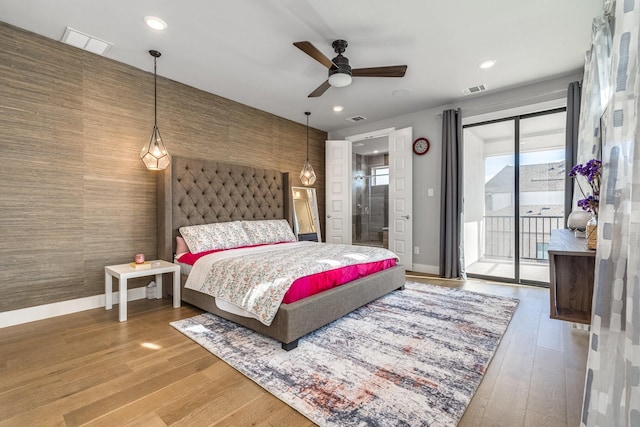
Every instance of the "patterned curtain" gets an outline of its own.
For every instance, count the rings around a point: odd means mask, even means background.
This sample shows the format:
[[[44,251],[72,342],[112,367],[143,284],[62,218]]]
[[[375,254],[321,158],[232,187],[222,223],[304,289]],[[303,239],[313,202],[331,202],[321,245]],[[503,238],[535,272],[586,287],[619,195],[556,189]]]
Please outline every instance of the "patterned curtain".
[[[585,53],[585,67],[582,85],[578,139],[578,149],[576,155],[576,164],[584,164],[589,160],[595,158],[601,159],[601,119],[610,97],[610,77],[612,36],[610,29],[610,15],[613,11],[611,1],[605,8],[605,15],[594,18],[592,25],[592,41],[591,48]],[[582,196],[576,180],[571,180],[574,186],[573,197],[573,208],[577,207],[577,202]]]
[[[613,39],[611,70],[611,95],[604,114],[602,138],[603,170],[600,204],[592,324],[581,426],[640,427],[640,136],[639,113],[640,79],[638,64],[638,52],[640,17],[640,0],[617,0],[615,6],[615,33]]]

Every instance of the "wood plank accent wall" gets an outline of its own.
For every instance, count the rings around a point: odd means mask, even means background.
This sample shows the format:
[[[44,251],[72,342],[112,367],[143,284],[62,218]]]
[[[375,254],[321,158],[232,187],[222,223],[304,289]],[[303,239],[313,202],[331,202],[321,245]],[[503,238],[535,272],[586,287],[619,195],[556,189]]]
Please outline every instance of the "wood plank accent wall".
[[[153,125],[153,72],[144,71],[83,51],[0,22],[0,234],[0,312],[102,294],[104,290],[104,266],[132,261],[134,253],[144,252],[148,259],[157,257],[156,217],[156,173],[145,168],[139,157],[140,150],[150,136]],[[300,185],[299,174],[306,157],[306,130],[305,126],[159,76],[158,81],[158,124],[170,154],[210,159],[290,172],[291,185]],[[324,219],[324,143],[327,133],[311,128],[309,156],[318,176],[315,187],[319,197],[320,216]],[[146,51],[139,54],[148,57],[150,71],[154,63]],[[146,285],[147,278],[131,285]],[[161,75],[161,58],[157,66]]]

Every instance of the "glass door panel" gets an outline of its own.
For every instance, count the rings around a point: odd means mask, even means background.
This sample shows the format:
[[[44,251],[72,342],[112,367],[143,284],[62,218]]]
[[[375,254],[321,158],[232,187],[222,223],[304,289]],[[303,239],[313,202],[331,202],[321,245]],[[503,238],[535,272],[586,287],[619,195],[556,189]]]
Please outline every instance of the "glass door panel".
[[[567,174],[565,166],[565,138],[566,112],[562,111],[557,113],[525,117],[520,120],[519,163],[519,204],[520,226],[520,250],[519,271],[521,281],[527,281],[548,283],[549,277],[547,248],[552,229],[564,228],[564,187]]]
[[[465,127],[463,132],[465,165],[464,170],[464,248],[466,273],[477,276],[495,277],[516,280],[515,261],[516,250],[515,227],[515,120],[505,120],[486,124]]]
[[[352,195],[353,204],[352,208],[353,218],[352,244],[359,245],[387,247],[388,225],[389,169],[387,153],[380,153],[377,149],[371,153],[360,154],[354,149],[353,159],[354,173],[352,184]]]

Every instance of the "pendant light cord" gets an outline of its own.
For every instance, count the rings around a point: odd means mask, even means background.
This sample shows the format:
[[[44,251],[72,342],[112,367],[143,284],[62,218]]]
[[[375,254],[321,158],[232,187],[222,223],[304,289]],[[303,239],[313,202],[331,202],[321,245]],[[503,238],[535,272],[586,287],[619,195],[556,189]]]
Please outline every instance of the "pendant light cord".
[[[158,57],[154,56],[154,126],[157,127],[157,58]]]
[[[308,163],[309,157],[309,117],[311,113],[309,112],[305,112],[305,114],[307,117],[306,129],[307,149],[307,154],[306,159]]]

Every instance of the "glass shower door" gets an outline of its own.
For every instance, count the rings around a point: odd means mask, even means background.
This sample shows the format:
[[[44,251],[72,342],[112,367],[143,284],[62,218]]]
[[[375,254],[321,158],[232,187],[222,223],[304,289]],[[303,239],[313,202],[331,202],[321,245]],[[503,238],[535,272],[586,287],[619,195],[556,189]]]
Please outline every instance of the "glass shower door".
[[[357,245],[378,246],[386,246],[388,209],[388,183],[380,183],[383,178],[379,175],[368,176],[358,175],[354,178],[353,187],[353,213],[354,217],[352,242]],[[388,171],[385,179],[388,181]]]

